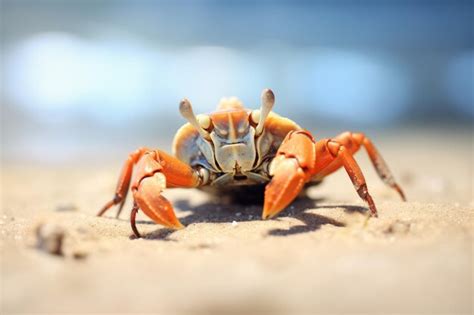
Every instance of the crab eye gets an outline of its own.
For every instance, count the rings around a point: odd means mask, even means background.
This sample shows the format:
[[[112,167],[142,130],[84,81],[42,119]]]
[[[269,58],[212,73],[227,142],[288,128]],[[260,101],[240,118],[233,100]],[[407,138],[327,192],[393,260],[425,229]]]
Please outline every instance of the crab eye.
[[[202,115],[198,115],[196,118],[201,128],[208,130],[211,126],[211,121],[209,116],[201,114]]]
[[[250,117],[250,121],[253,126],[257,125],[260,119],[260,110],[253,110],[251,113]]]

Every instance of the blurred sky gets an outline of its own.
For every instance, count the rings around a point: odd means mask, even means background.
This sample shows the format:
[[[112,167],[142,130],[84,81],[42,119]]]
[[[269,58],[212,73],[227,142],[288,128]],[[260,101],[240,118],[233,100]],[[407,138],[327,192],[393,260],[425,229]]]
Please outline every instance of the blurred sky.
[[[156,146],[169,143],[175,130],[185,122],[178,114],[178,101],[187,96],[198,113],[212,111],[222,96],[238,96],[250,108],[259,108],[259,96],[263,88],[272,87],[278,99],[274,111],[291,118],[310,130],[392,130],[406,126],[431,126],[450,125],[470,129],[474,115],[474,7],[472,1],[247,1],[43,1],[2,0],[1,4],[2,158],[8,160],[25,157],[42,160],[65,160],[91,152],[100,153],[118,146],[123,153],[142,145]]]

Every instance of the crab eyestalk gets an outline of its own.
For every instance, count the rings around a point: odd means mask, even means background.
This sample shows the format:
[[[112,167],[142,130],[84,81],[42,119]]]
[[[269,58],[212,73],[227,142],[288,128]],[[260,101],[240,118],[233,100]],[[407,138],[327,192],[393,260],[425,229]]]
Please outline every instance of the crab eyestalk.
[[[255,135],[258,136],[263,132],[265,120],[271,111],[273,107],[275,101],[275,97],[273,92],[269,89],[264,89],[261,96],[262,103],[259,115],[259,120],[257,125],[255,129]]]
[[[200,122],[193,112],[191,104],[189,100],[185,98],[180,103],[179,109],[181,114],[199,133],[204,139],[209,140],[210,140],[210,136],[208,132],[202,127]],[[208,126],[210,124],[210,120],[205,122]]]

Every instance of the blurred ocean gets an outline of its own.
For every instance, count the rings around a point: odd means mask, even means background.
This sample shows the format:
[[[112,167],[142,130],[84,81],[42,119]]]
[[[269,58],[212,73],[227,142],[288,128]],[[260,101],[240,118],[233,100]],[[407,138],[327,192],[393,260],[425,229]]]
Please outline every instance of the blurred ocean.
[[[410,128],[455,128],[471,132],[474,115],[474,6],[472,1],[363,1],[355,3],[348,1],[153,1],[69,1],[47,0],[38,1],[2,0],[1,5],[1,59],[2,93],[1,97],[2,161],[25,159],[48,161],[71,160],[83,155],[100,157],[111,150],[123,154],[141,145],[168,146],[174,132],[185,121],[178,114],[178,102],[184,97],[190,98],[197,113],[212,111],[222,96],[237,96],[250,108],[259,108],[259,96],[263,88],[273,88],[277,99],[274,111],[295,120],[307,129],[321,131],[325,137],[346,130],[388,132]]]

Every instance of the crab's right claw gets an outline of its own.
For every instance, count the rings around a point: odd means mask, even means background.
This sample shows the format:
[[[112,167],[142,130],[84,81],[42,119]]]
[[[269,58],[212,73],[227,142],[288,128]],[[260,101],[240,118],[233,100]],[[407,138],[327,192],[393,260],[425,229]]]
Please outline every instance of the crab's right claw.
[[[266,187],[265,191],[264,206],[262,217],[264,219],[271,218],[275,216],[291,203],[301,190],[306,182],[307,177],[295,158],[287,158],[281,155],[280,154],[273,162],[271,173],[273,177],[270,183]]]
[[[140,209],[150,218],[157,223],[172,229],[180,229],[185,228],[176,217],[174,210],[170,202],[165,197],[161,195],[161,191],[166,187],[166,180],[164,174],[160,172],[156,172],[153,176],[147,177],[141,180],[137,190],[134,191],[134,198]]]

